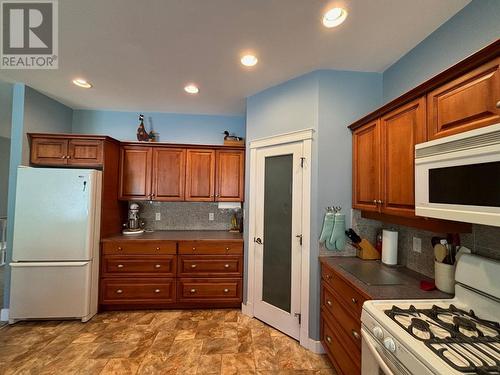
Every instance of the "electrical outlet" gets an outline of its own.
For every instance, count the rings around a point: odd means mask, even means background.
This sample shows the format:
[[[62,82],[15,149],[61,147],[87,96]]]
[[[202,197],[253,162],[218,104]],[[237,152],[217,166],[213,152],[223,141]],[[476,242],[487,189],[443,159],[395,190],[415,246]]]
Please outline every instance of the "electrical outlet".
[[[209,213],[209,221],[214,221],[214,213]]]
[[[419,253],[423,252],[422,251],[421,246],[421,238],[415,237],[413,237],[413,251]]]
[[[161,219],[161,214],[162,213],[159,212],[155,213],[155,219],[156,221],[160,221]]]

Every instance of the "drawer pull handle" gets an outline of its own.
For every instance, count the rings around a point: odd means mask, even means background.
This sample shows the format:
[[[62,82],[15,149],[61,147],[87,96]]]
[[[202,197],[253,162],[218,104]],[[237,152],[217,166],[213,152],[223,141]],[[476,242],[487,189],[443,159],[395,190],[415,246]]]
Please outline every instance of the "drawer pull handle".
[[[125,266],[123,264],[119,264],[118,263],[117,268],[122,268]]]
[[[353,304],[357,304],[358,300],[357,302],[357,298],[356,300],[353,296],[353,298],[351,298],[351,301]]]
[[[196,264],[192,264],[191,267],[193,269],[197,267],[197,265]]]
[[[224,293],[228,293],[229,291],[229,289],[225,288],[224,291]]]
[[[195,251],[196,249],[196,247],[193,247],[192,250]]]
[[[160,293],[161,290],[159,289],[155,289],[154,292],[156,293]]]
[[[330,344],[332,343],[332,338],[331,337],[327,335],[326,337],[326,341]]]
[[[156,250],[159,251],[160,249],[160,247],[156,247]]]
[[[120,247],[116,248],[120,251],[122,250],[122,247]]]
[[[194,288],[190,290],[190,293],[196,293],[196,288],[195,290]]]
[[[121,294],[124,292],[120,289],[117,289],[116,292],[117,294]]]
[[[359,340],[360,336],[359,333],[354,330],[352,330],[352,335],[355,339]]]
[[[332,306],[333,304],[331,300],[327,300],[327,304],[328,306]]]
[[[229,264],[225,264],[224,267],[225,268],[229,268]]]
[[[157,268],[161,268],[161,265],[160,264],[156,264],[155,267],[155,268],[159,269]]]

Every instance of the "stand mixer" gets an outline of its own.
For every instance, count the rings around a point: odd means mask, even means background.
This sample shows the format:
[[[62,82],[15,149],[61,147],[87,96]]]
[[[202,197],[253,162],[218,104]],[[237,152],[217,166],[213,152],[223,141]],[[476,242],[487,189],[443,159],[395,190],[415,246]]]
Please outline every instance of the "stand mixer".
[[[129,207],[128,218],[127,223],[123,224],[124,229],[122,231],[123,234],[128,235],[139,234],[144,233],[144,222],[140,221],[139,212],[139,205],[136,203],[131,203]]]

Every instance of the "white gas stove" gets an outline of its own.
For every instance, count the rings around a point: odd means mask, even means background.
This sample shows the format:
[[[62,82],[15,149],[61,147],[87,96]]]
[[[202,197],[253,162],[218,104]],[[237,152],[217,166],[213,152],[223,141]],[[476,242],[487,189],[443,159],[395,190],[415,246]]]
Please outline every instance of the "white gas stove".
[[[500,262],[467,254],[461,257],[458,263],[456,273],[455,298],[439,300],[378,300],[364,302],[362,316],[362,375],[395,374],[413,374],[417,375],[434,374],[500,374]]]

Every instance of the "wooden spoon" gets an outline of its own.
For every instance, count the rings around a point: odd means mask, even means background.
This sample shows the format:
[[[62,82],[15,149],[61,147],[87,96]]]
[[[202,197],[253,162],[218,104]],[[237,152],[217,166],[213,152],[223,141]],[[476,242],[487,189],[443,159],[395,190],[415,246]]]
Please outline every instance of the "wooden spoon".
[[[448,252],[445,246],[441,244],[436,244],[434,247],[435,258],[437,262],[442,263],[446,257],[448,253]]]

